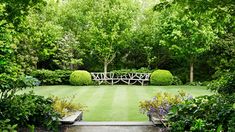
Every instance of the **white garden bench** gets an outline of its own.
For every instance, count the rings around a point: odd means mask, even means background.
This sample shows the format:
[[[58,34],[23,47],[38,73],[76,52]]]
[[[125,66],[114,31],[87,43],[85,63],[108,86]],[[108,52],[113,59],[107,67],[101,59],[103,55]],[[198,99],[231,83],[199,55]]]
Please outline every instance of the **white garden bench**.
[[[103,72],[91,72],[92,78],[93,80],[98,82],[99,84],[99,85],[103,83],[115,84],[119,82],[123,82],[129,85],[132,84],[140,83],[143,86],[145,82],[149,82],[149,80],[151,73],[128,73],[123,75],[119,75],[116,73],[111,72],[107,72],[106,77],[106,79]]]

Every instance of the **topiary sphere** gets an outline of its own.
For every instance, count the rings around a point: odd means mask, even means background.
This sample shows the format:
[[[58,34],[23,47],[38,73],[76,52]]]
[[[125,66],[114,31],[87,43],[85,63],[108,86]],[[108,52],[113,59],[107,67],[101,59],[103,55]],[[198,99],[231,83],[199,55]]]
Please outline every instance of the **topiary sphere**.
[[[91,81],[91,76],[89,72],[82,70],[79,70],[75,71],[71,73],[69,81],[71,85],[79,86],[80,85],[87,85],[91,84],[92,80]]]
[[[166,70],[158,70],[154,71],[151,75],[150,80],[150,84],[155,85],[171,85],[171,84],[173,80],[173,76],[170,71]]]

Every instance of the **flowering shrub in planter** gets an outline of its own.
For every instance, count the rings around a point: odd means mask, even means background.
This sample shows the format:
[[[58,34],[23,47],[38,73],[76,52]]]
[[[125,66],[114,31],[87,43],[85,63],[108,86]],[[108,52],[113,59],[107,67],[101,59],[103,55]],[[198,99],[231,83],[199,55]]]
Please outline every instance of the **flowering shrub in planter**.
[[[179,91],[177,95],[173,95],[169,93],[165,92],[163,94],[162,92],[158,93],[150,100],[141,101],[139,107],[141,112],[148,115],[153,122],[154,122],[153,119],[158,119],[163,125],[166,118],[166,114],[167,115],[172,105],[178,104],[184,101],[192,98],[192,96],[188,95],[183,91]]]
[[[75,96],[68,97],[62,98],[60,98],[55,96],[51,98],[53,98],[53,107],[55,110],[56,111],[61,115],[61,117],[60,121],[63,123],[72,123],[78,120],[82,120],[82,115],[83,113],[81,112],[86,111],[87,108],[88,107],[79,103],[75,104],[74,102],[73,104],[73,100]]]

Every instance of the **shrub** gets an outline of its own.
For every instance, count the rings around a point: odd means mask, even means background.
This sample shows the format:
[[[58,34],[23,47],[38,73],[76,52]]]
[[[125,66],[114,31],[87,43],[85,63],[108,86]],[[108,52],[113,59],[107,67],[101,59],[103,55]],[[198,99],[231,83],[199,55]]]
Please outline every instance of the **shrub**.
[[[208,81],[204,81],[203,83],[202,81],[202,86],[207,86],[212,82]]]
[[[224,97],[219,95],[214,95],[210,96],[204,96],[198,97],[194,99],[188,100],[186,100],[182,103],[172,106],[172,107],[168,115],[169,123],[169,125],[172,131],[224,131],[233,130],[234,127],[229,126],[229,124],[234,124],[234,118],[232,118],[235,114],[235,110],[233,107],[233,103],[231,101]]]
[[[13,97],[16,92],[16,91],[24,89],[28,87],[32,87],[38,84],[39,82],[38,80],[30,76],[21,75],[11,76],[5,73],[1,73],[3,74],[0,74],[0,100],[5,98],[9,98]]]
[[[195,82],[190,82],[186,83],[186,85],[193,86],[207,86],[212,82],[206,81],[202,82],[198,81],[193,81]]]
[[[24,81],[24,83],[28,86],[34,87],[35,86],[39,86],[41,82],[36,78],[35,78],[31,76],[26,76],[23,81]]]
[[[18,124],[12,125],[9,123],[11,121],[8,119],[4,120],[0,120],[0,132],[18,132],[16,131],[17,125]]]
[[[192,82],[186,83],[187,85],[194,86],[203,86],[203,83],[199,81],[196,81]]]
[[[230,95],[235,93],[235,71],[233,72],[228,72],[223,74],[219,79],[212,81],[213,82],[208,85],[209,89],[214,90],[212,91],[217,91],[218,93],[226,95]]]
[[[164,92],[166,93],[162,93],[160,92],[155,95],[153,99],[149,100],[141,101],[139,107],[140,107],[140,111],[145,114],[150,115],[155,115],[160,119],[165,118],[165,117],[168,113],[172,105],[181,103],[183,101],[187,99],[191,99],[192,97],[188,95],[183,91],[179,91],[178,94],[179,95],[174,95]]]
[[[154,71],[151,75],[150,80],[150,84],[155,85],[171,85],[173,78],[172,73],[171,75],[170,71],[166,70],[158,70]]]
[[[59,113],[61,114],[59,115],[66,116],[67,116],[74,112],[79,111],[84,111],[86,110],[86,106],[83,105],[79,103],[77,104],[73,103],[73,100],[75,96],[71,96],[73,97],[62,98],[56,97],[52,97],[53,99],[53,108]]]
[[[70,84],[69,81],[70,73],[71,75],[72,71],[66,70],[57,70],[53,71],[49,70],[36,70],[31,73],[31,77],[32,76],[40,80],[41,81],[41,85],[63,85]]]
[[[232,113],[234,114],[230,116],[233,117],[229,120],[228,125],[228,132],[235,132],[235,113]],[[234,109],[235,109],[235,108],[234,107]]]
[[[79,70],[72,72],[72,74],[70,75],[70,79],[69,80],[72,85],[88,85],[92,83],[91,76],[89,72],[81,70]]]
[[[26,128],[29,126],[42,127],[47,129],[50,130],[56,131],[58,127],[59,123],[59,119],[60,115],[56,112],[52,106],[53,100],[49,98],[45,98],[42,96],[35,95],[31,93],[30,94],[16,95],[13,98],[9,99],[0,100],[0,109],[1,113],[0,115],[0,119],[9,119],[7,123],[11,125],[13,125],[18,124],[16,125],[22,128]]]
[[[172,85],[182,85],[183,84],[180,78],[176,76],[173,76]]]

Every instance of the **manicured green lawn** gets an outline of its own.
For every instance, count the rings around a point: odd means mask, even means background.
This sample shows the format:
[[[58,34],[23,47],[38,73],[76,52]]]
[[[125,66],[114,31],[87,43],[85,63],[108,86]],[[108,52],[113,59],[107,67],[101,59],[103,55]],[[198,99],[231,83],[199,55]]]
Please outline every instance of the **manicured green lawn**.
[[[53,95],[61,97],[71,96],[75,95],[76,97],[73,102],[78,102],[87,105],[89,111],[84,113],[83,119],[86,121],[146,121],[149,119],[145,115],[141,114],[138,107],[140,101],[146,99],[150,99],[157,92],[162,91],[166,91],[172,93],[177,93],[177,91],[181,89],[194,96],[205,95],[213,94],[205,88],[207,87],[195,86],[143,86],[121,85],[116,85],[112,86],[108,85],[104,86],[64,86],[42,86],[34,88],[34,92],[39,95],[47,96],[51,96]],[[27,92],[33,89],[25,89],[24,92]]]

